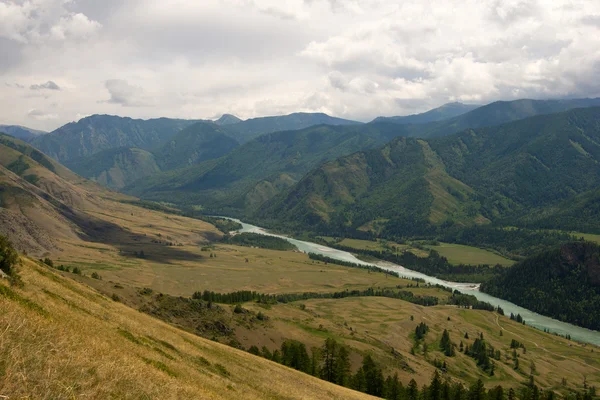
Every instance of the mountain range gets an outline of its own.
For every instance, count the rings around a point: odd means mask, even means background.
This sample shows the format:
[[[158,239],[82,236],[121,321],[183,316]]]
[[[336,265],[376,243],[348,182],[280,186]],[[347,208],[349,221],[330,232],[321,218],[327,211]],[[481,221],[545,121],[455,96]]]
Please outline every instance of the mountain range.
[[[547,212],[555,212],[555,207],[568,199],[595,190],[600,184],[600,108],[594,107],[534,117],[493,127],[467,130],[441,138],[421,139],[400,137],[380,148],[350,155],[322,165],[309,173],[297,184],[268,202],[257,215],[261,218],[271,218],[286,225],[311,226],[318,230],[371,229],[375,223],[385,232],[419,235],[433,232],[441,226],[484,224],[510,219],[514,224],[525,219],[530,226],[539,220],[547,220]]]

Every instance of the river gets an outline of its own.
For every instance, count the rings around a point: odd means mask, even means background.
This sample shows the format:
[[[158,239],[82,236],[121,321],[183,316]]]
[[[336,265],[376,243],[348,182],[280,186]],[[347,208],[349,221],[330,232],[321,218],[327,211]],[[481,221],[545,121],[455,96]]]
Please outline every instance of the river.
[[[359,264],[376,266],[387,270],[399,273],[401,277],[420,278],[431,284],[437,284],[461,291],[462,293],[474,295],[481,301],[487,302],[496,307],[501,307],[506,315],[515,314],[520,314],[528,325],[541,330],[545,330],[562,335],[570,335],[573,340],[594,344],[600,347],[600,332],[591,330],[553,319],[536,313],[507,301],[489,295],[479,291],[479,285],[473,284],[444,281],[391,263],[385,262],[375,264],[362,261],[350,253],[314,243],[298,240],[284,236],[271,233],[257,226],[245,223],[239,220],[228,218],[241,224],[242,228],[239,233],[246,232],[278,237],[282,238],[293,244],[301,251],[305,253],[315,253],[330,257],[335,259]]]

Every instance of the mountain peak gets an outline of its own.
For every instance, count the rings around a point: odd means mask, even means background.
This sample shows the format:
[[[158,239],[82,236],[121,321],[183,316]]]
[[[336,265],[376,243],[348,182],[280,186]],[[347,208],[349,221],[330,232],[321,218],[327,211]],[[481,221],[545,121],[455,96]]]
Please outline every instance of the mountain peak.
[[[219,119],[215,121],[216,124],[221,126],[224,125],[229,125],[236,124],[240,122],[242,122],[242,120],[236,116],[231,114],[223,114]]]

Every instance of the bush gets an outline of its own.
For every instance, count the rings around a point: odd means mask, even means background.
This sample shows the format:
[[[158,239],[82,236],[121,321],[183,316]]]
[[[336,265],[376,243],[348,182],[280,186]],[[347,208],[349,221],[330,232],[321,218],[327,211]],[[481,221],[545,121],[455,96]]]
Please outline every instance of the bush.
[[[102,280],[102,278],[97,272],[93,272],[91,275],[91,276],[93,279]]]
[[[244,313],[244,310],[240,304],[237,304],[234,309],[234,313],[239,314]]]
[[[73,274],[81,275],[82,273],[81,269],[78,267],[74,267],[72,271]]]
[[[45,264],[53,268],[54,266],[53,261],[49,258],[46,257],[43,261]]]
[[[16,251],[13,247],[11,243],[6,236],[0,235],[0,268],[3,272],[9,276],[15,276],[14,266],[18,263],[18,255]]]

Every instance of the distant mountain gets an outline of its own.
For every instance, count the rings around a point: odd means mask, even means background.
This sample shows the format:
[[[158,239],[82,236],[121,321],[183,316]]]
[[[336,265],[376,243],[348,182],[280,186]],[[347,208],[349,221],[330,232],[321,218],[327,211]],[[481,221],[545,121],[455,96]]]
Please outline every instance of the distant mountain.
[[[600,321],[597,317],[600,312],[600,248],[597,244],[586,242],[577,242],[564,245],[560,248],[533,256],[505,270],[503,274],[482,285],[481,290],[494,296],[502,298],[541,314],[591,329],[600,330]]]
[[[236,124],[243,121],[241,119],[233,115],[229,114],[224,114],[224,115],[214,122],[218,125],[229,125]]]
[[[91,156],[67,161],[65,165],[80,175],[112,189],[119,190],[137,180],[160,172],[161,170],[157,163],[154,155],[144,150],[136,148],[116,148],[102,151]]]
[[[423,113],[405,116],[385,117],[379,117],[373,120],[373,122],[388,122],[400,124],[421,124],[443,120],[461,115],[480,107],[476,105],[469,105],[455,102],[453,103],[448,103],[442,106]]]
[[[533,209],[543,216],[546,210],[578,194],[583,194],[600,186],[600,108],[584,108],[561,113],[534,117],[498,126],[465,131],[441,138],[424,140],[409,138],[398,138],[381,148],[354,154],[324,164],[312,171],[286,192],[274,198],[256,214],[264,221],[270,218],[276,224],[332,232],[353,229],[371,230],[375,226],[391,235],[416,235],[435,232],[439,226],[483,224],[492,221],[531,219]]]
[[[392,124],[368,125],[337,126],[322,125],[294,131],[285,131],[263,135],[235,149],[221,158],[204,162],[185,169],[168,172],[143,179],[126,188],[126,192],[149,199],[198,204],[215,211],[239,214],[257,209],[267,200],[293,184],[307,172],[324,162],[352,152],[380,146],[397,135],[397,126]]]
[[[31,141],[32,145],[58,161],[63,162],[93,155],[104,150],[126,147],[136,147],[146,150],[150,150],[158,147],[170,139],[181,130],[193,124],[198,121],[161,118],[148,120],[143,120],[104,115],[95,115],[81,119],[77,122],[70,123],[46,135],[37,138]]]
[[[234,139],[228,136],[216,124],[205,122],[198,122],[184,129],[171,138],[161,147],[154,151],[159,165],[163,171],[186,167],[223,156],[239,146],[238,142]]]
[[[224,126],[224,128],[229,134],[232,137],[242,144],[251,140],[263,134],[284,131],[304,129],[312,126],[324,124],[337,126],[340,125],[349,125],[360,124],[359,122],[342,119],[334,117],[321,113],[295,113],[290,115],[265,117],[250,119],[234,124]]]
[[[25,127],[16,125],[0,125],[0,132],[8,134],[19,139],[27,142],[39,136],[46,134],[46,132]]]
[[[426,138],[445,136],[467,129],[494,126],[538,115],[551,114],[578,108],[600,106],[600,98],[592,99],[539,100],[526,99],[511,101],[499,101],[478,108],[456,117],[432,123],[414,125],[407,127],[407,136]]]

